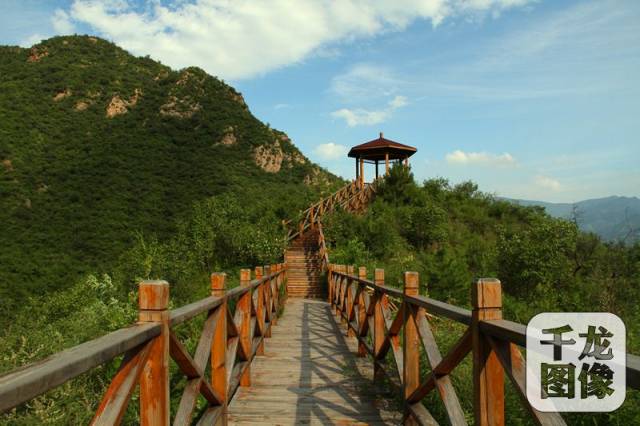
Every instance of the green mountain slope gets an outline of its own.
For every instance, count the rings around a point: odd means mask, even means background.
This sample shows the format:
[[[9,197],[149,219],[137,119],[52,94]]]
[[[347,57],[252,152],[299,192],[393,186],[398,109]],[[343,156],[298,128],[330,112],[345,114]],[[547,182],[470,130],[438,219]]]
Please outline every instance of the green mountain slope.
[[[611,196],[603,198],[586,200],[574,203],[554,203],[526,200],[508,200],[524,206],[540,206],[545,208],[546,212],[552,216],[565,219],[574,219],[574,215],[581,230],[595,233],[605,240],[610,241],[622,241],[629,243],[640,240],[640,200],[636,197]]]
[[[111,43],[90,36],[55,37],[29,49],[0,46],[0,224],[0,300],[12,299],[70,285],[81,273],[105,271],[112,267],[140,234],[165,239],[175,234],[178,219],[191,213],[194,202],[222,193],[233,194],[240,204],[268,200],[282,219],[340,182],[304,157],[284,133],[271,129],[252,115],[239,92],[196,67],[175,71],[148,58],[136,58]]]

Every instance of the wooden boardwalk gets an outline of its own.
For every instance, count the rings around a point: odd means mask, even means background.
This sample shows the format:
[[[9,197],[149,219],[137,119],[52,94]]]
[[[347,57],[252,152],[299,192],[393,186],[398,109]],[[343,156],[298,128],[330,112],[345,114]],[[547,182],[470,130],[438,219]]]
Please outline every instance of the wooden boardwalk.
[[[229,425],[371,425],[400,424],[401,416],[397,411],[388,409],[389,399],[380,397],[379,390],[372,383],[372,370],[370,360],[355,357],[357,346],[355,338],[348,338],[344,328],[337,323],[328,303],[315,299],[288,299],[284,314],[273,329],[272,337],[265,340],[265,355],[256,357],[251,367],[251,387],[239,389],[229,408]]]

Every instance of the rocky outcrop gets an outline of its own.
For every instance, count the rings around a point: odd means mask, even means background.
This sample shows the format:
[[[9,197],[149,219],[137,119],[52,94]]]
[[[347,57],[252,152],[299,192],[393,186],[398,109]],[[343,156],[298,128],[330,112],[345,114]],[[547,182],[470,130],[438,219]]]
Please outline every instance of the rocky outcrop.
[[[312,171],[303,178],[303,183],[309,186],[326,186],[330,184],[330,182],[325,172],[323,172],[319,167],[313,167]]]
[[[118,115],[126,114],[128,111],[126,103],[119,95],[115,95],[111,100],[106,110],[106,115],[108,118],[112,118]]]
[[[228,127],[224,129],[224,134],[220,141],[216,143],[216,145],[220,145],[229,146],[234,145],[237,143],[237,139],[235,135],[235,130],[232,126],[228,126]]]
[[[14,170],[12,162],[10,159],[3,159],[1,163],[4,168],[6,172],[13,172]]]
[[[201,105],[189,96],[181,98],[174,96],[169,96],[167,102],[160,107],[160,115],[182,119],[191,117],[201,109]]]
[[[29,62],[38,62],[43,58],[49,55],[48,49],[44,48],[32,47],[30,53],[30,55],[27,60]]]
[[[199,76],[197,69],[188,69],[183,71],[173,87],[170,91],[166,102],[161,106],[159,111],[162,116],[182,119],[189,118],[202,109],[201,103],[189,93],[196,92],[196,97],[204,96],[205,92],[203,85],[206,76]]]
[[[72,91],[68,88],[63,91],[58,93],[53,97],[53,101],[56,102],[60,101],[72,95]]]
[[[245,101],[243,97],[240,93],[235,92],[231,92],[231,99],[238,103],[245,109],[247,109],[247,106]]]
[[[261,145],[255,148],[253,155],[256,164],[265,171],[269,173],[278,173],[281,169],[284,158],[284,154],[281,148],[280,143],[276,141],[273,145]]]
[[[123,99],[118,95],[113,96],[106,110],[106,115],[109,119],[119,115],[126,114],[130,108],[136,105],[142,93],[139,89],[135,89],[134,94],[127,100]],[[76,105],[76,110],[81,110],[83,109],[78,109],[78,105]]]
[[[88,102],[84,101],[79,101],[75,103],[74,109],[77,111],[82,111],[87,110],[90,104]]]

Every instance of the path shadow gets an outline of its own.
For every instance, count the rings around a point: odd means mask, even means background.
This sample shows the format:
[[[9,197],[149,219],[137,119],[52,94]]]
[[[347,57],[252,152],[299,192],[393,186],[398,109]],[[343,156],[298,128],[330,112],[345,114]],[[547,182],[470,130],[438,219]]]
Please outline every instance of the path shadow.
[[[355,354],[351,352],[343,331],[337,322],[328,303],[308,299],[302,301],[303,305],[301,335],[301,348],[300,361],[302,365],[307,364],[310,368],[301,370],[297,389],[291,390],[298,393],[296,412],[296,424],[306,424],[313,415],[324,425],[344,424],[344,419],[338,422],[333,421],[326,411],[331,410],[339,413],[343,417],[354,421],[383,422],[372,395],[360,388],[363,384],[369,384],[373,387],[371,380],[361,374],[356,362]],[[323,398],[319,393],[333,391],[343,400],[341,404]],[[337,380],[336,373],[344,377]],[[335,338],[337,342],[332,342],[329,338]]]

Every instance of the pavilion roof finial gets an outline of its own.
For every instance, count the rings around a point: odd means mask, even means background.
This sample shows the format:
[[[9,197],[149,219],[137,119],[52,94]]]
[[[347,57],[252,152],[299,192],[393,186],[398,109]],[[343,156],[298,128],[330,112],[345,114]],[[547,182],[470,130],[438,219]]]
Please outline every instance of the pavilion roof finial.
[[[380,133],[379,131],[380,139],[384,138],[383,137],[383,132],[381,131]]]

